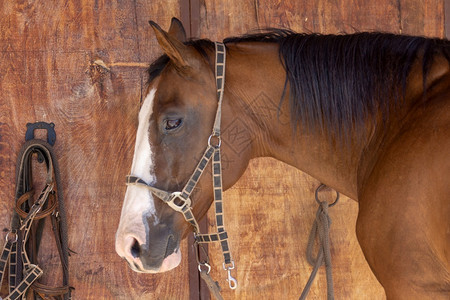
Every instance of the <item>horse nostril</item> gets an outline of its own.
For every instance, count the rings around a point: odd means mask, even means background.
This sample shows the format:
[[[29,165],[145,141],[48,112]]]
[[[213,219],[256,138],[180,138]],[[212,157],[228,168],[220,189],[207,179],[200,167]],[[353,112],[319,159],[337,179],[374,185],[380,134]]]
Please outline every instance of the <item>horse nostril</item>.
[[[131,254],[133,257],[134,258],[138,258],[140,255],[140,249],[141,249],[139,244],[137,240],[135,238],[133,245],[132,245],[130,250]]]
[[[166,248],[165,258],[170,255],[174,252],[175,252],[177,245],[177,243],[174,236],[171,234],[168,239],[168,240]]]

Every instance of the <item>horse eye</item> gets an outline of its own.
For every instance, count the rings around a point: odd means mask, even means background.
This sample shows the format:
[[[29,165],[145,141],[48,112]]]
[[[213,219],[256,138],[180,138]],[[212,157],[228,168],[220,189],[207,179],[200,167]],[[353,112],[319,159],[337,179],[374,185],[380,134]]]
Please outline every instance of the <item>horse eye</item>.
[[[181,125],[182,121],[181,119],[167,119],[169,120],[165,120],[165,130],[173,130],[177,128]]]

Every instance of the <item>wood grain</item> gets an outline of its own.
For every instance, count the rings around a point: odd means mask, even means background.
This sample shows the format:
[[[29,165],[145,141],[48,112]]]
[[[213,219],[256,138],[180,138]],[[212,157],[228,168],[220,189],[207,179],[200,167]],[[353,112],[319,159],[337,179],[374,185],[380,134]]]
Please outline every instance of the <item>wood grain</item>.
[[[124,179],[131,165],[139,104],[145,88],[145,72],[139,65],[149,63],[161,53],[148,24],[150,19],[167,28],[173,16],[180,16],[180,0],[158,1],[133,1],[55,0],[51,1],[0,1],[0,125],[0,228],[8,230],[13,204],[15,161],[24,137],[26,123],[38,121],[55,122],[57,134],[56,151],[61,168],[69,225],[69,246],[78,253],[70,258],[72,284],[75,288],[74,299],[189,299],[188,261],[185,256],[180,267],[168,273],[155,275],[143,275],[132,272],[114,252],[114,235],[119,220],[122,201],[125,190]],[[213,265],[212,275],[223,287],[225,299],[297,299],[311,269],[304,257],[307,236],[316,210],[313,194],[318,182],[303,173],[271,159],[259,159],[252,162],[243,177],[234,188],[226,192],[226,222],[231,238],[231,245],[237,266],[238,290],[233,292],[226,288],[219,249],[215,245],[210,248]],[[444,37],[443,2],[438,0],[365,1],[313,1],[205,0],[189,2],[197,23],[191,25],[192,31],[214,40],[264,27],[289,27],[297,31],[330,33],[375,30]],[[368,268],[355,237],[354,228],[358,204],[345,197],[332,211],[332,251],[337,299],[384,299],[384,292]],[[60,274],[58,256],[47,227],[40,260],[46,274],[43,280],[56,285]],[[311,292],[310,299],[324,299],[325,279],[321,270]],[[184,240],[181,252],[187,253],[190,248]],[[101,59],[107,70],[93,63]]]
[[[243,34],[259,28],[276,27],[290,28],[299,32],[338,33],[350,33],[358,31],[384,31],[388,32],[439,37],[444,37],[444,2],[439,0],[431,0],[423,1],[419,0],[397,1],[388,0],[374,1],[367,0],[357,1],[348,0],[338,1],[327,0],[323,1],[283,1],[273,0],[263,1],[255,0],[239,1],[229,0],[223,1],[205,0],[200,7],[201,21],[200,36],[220,40],[226,37]]]
[[[45,121],[55,123],[57,135],[55,148],[61,168],[68,219],[70,249],[78,253],[70,257],[71,284],[76,288],[73,294],[74,299],[189,299],[187,261],[183,260],[181,267],[172,272],[159,275],[143,275],[132,272],[124,261],[114,253],[114,236],[118,224],[125,188],[124,179],[131,165],[141,92],[145,87],[144,68],[124,66],[116,63],[143,63],[148,64],[161,53],[147,23],[150,18],[167,25],[171,17],[179,15],[178,1],[166,1],[163,8],[159,3],[147,1],[82,1],[1,1],[0,6],[0,89],[2,93],[0,104],[0,227],[9,227],[13,199],[15,160],[19,149],[24,140],[26,122]],[[39,259],[45,273],[42,281],[56,285],[60,279],[59,261],[51,232],[47,227]],[[109,71],[92,64],[96,60],[101,60],[109,67]],[[183,253],[187,253],[185,241],[182,246]]]

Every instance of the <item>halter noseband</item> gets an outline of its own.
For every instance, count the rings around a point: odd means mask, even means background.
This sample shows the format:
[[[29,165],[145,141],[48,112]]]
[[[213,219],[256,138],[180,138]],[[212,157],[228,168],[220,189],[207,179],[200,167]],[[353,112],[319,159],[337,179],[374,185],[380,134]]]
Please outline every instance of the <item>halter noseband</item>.
[[[221,114],[225,77],[226,49],[224,44],[219,42],[215,42],[215,74],[217,90],[218,104],[215,120],[212,133],[208,140],[208,145],[195,170],[182,191],[170,192],[159,189],[150,185],[137,176],[129,175],[126,178],[126,185],[141,185],[146,187],[153,194],[167,204],[174,210],[181,213],[187,222],[193,226],[195,244],[215,242],[220,242],[224,259],[223,267],[227,272],[229,285],[231,289],[237,288],[237,281],[230,275],[230,270],[234,269],[234,262],[232,259],[228,241],[228,235],[225,230],[223,218],[223,200],[222,171],[220,150],[221,142],[220,127],[221,129]],[[192,203],[190,196],[197,184],[211,158],[213,159],[212,166],[214,199],[217,233],[209,234],[200,234],[200,229],[198,224],[192,211]],[[199,258],[198,248],[196,249],[200,272],[202,266],[206,266],[209,274],[210,266],[208,260],[201,262]],[[216,144],[212,144],[212,140],[216,140]]]

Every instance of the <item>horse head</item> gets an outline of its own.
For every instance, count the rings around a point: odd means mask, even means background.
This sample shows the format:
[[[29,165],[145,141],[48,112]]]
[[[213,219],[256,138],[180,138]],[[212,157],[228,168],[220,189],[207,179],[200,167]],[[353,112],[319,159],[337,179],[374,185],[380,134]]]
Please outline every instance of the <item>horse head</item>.
[[[177,266],[181,262],[180,242],[193,228],[180,213],[173,209],[148,188],[149,186],[162,191],[168,191],[167,195],[177,191],[181,191],[189,180],[209,143],[218,105],[214,67],[214,44],[205,51],[200,51],[186,41],[185,29],[178,20],[174,19],[168,32],[163,31],[157,24],[150,22],[160,45],[165,54],[150,67],[150,81],[145,99],[140,109],[134,156],[130,175],[142,184],[129,184],[126,191],[119,225],[116,235],[116,252],[126,260],[134,271],[150,273],[164,272]],[[197,220],[205,215],[213,199],[212,175],[208,167],[189,197],[192,202],[192,212]],[[224,188],[233,185],[244,171],[250,158],[251,147],[247,147],[237,154],[228,149],[234,142],[225,140],[222,147],[228,155],[228,164],[224,168]],[[230,123],[230,117],[235,113],[224,97],[224,104],[222,108],[222,119],[225,126]],[[250,135],[243,138],[250,139]]]

